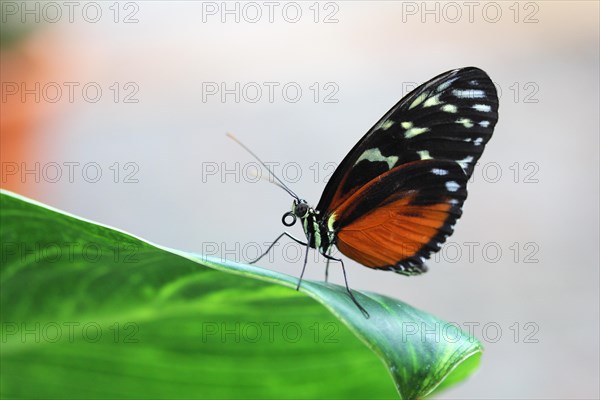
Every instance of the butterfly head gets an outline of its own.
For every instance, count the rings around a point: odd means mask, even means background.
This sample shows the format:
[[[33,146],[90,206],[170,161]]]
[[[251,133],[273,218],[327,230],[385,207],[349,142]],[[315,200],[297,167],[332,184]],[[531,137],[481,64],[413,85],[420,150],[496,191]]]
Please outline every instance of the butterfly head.
[[[299,199],[301,200],[294,199],[291,211],[285,213],[282,218],[282,221],[285,226],[293,226],[298,218],[302,220],[307,218],[311,213],[314,214],[314,210],[309,206],[305,200]]]

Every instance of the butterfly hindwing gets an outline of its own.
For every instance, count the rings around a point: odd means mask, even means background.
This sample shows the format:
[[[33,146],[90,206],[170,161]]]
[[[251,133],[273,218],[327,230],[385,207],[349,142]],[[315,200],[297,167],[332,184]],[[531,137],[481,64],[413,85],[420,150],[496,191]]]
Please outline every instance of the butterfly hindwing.
[[[409,163],[395,168],[379,176],[363,186],[333,211],[331,222],[337,233],[337,246],[342,253],[364,265],[372,268],[390,270],[409,275],[425,272],[423,261],[432,253],[438,251],[439,247],[452,232],[454,224],[461,214],[461,207],[467,195],[466,188],[467,177],[459,164],[453,161],[426,160]]]
[[[491,136],[498,117],[498,101],[495,87],[486,73],[478,68],[468,67],[444,73],[421,85],[406,96],[381,118],[354,147],[335,171],[325,188],[317,209],[326,212],[334,209],[346,199],[374,178],[404,164],[416,161],[433,159],[442,160],[452,160],[460,164],[467,178],[471,175],[474,166]]]

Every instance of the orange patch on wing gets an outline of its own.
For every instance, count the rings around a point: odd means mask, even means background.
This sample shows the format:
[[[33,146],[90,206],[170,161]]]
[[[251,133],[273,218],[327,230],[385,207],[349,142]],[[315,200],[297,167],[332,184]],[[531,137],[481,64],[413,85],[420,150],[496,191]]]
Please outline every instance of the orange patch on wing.
[[[413,256],[436,235],[443,226],[449,215],[450,204],[444,203],[429,205],[410,205],[413,196],[408,196],[375,209],[339,231],[337,235],[337,246],[342,253],[360,263],[371,268],[380,268],[391,265],[395,265],[400,261]]]
[[[372,186],[376,182],[383,180],[389,175],[396,173],[401,169],[409,167],[423,161],[415,161],[395,167],[388,171],[378,176],[363,186],[352,190],[348,193],[344,194],[341,193],[342,188],[345,187],[347,176],[345,176],[340,183],[329,205],[330,210],[331,209],[337,210],[338,217],[341,209],[345,212],[350,211],[349,207],[354,204],[358,204],[354,200],[358,198]]]

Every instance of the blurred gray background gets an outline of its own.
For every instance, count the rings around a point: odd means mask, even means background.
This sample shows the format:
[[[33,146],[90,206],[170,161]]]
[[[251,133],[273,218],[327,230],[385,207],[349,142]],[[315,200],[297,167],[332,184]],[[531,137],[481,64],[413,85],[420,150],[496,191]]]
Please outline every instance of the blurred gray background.
[[[40,7],[41,20],[20,51],[43,66],[41,96],[26,156],[14,155],[14,161],[40,162],[39,183],[30,175],[3,175],[2,186],[83,217],[114,226],[163,245],[241,261],[251,257],[284,230],[279,218],[290,208],[291,198],[277,187],[256,180],[254,159],[223,134],[231,131],[257,153],[301,196],[316,206],[328,175],[367,129],[413,87],[448,69],[472,65],[486,70],[500,89],[500,120],[473,176],[463,216],[443,252],[430,261],[428,274],[411,278],[370,270],[348,260],[350,286],[388,294],[471,330],[486,346],[480,370],[464,384],[440,395],[444,399],[594,399],[599,397],[599,229],[599,20],[598,2],[499,2],[447,3],[395,2],[249,3],[137,1],[97,3],[102,14],[80,2],[70,22],[66,7],[57,21],[53,9]],[[262,266],[297,276],[301,268],[301,248],[283,243]],[[323,279],[324,261],[312,256],[306,275],[310,279]],[[62,87],[61,97],[55,102],[54,86],[42,87],[50,81]],[[342,283],[340,269],[332,265],[332,281]],[[21,10],[3,16],[18,22]],[[73,99],[69,99],[68,82],[75,82]],[[302,238],[300,226],[289,229]],[[103,93],[93,102],[98,86]],[[74,165],[72,178],[67,165]]]

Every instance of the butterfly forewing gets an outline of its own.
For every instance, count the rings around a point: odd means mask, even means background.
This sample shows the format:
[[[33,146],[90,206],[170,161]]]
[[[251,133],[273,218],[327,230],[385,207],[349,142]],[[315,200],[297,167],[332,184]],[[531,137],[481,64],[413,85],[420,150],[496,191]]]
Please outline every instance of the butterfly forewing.
[[[389,269],[407,275],[425,272],[424,260],[439,249],[441,245],[451,233],[467,195],[466,184],[492,133],[498,117],[498,101],[495,87],[486,73],[478,68],[469,67],[446,72],[421,85],[406,96],[381,118],[354,147],[335,171],[328,183],[317,208],[322,224],[335,229],[336,244],[342,253],[366,266],[379,269]]]
[[[318,210],[332,210],[361,187],[376,177],[394,168],[413,161],[433,159],[455,161],[461,165],[467,178],[471,175],[474,166],[491,136],[498,117],[498,101],[495,87],[486,73],[478,68],[470,67],[447,72],[421,85],[406,96],[381,118],[356,145],[345,158],[329,180],[318,206]]]

